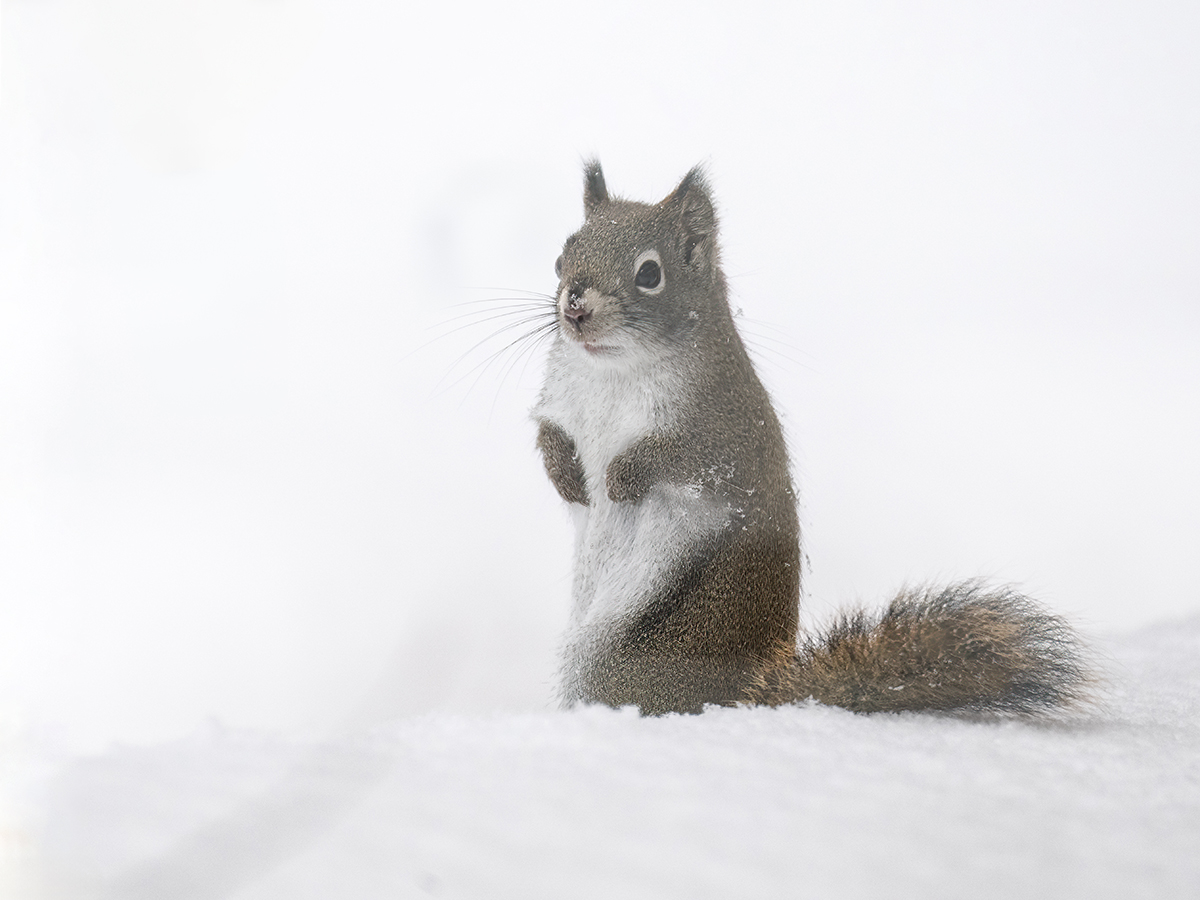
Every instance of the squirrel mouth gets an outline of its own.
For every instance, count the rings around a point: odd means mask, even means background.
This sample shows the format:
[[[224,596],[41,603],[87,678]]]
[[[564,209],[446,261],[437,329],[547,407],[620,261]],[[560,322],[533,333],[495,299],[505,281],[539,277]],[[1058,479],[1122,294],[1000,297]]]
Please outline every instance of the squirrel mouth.
[[[619,352],[616,347],[594,343],[589,341],[582,341],[581,345],[588,354],[595,356],[615,355]]]
[[[620,354],[620,348],[615,345],[601,343],[589,336],[585,336],[577,332],[567,331],[568,343],[582,349],[590,356],[611,356]]]

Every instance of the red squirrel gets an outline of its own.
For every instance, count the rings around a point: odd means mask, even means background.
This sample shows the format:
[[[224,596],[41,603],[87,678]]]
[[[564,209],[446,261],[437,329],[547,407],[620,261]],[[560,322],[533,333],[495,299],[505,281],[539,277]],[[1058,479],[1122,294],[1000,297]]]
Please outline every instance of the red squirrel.
[[[846,614],[822,636],[799,635],[801,553],[796,498],[781,426],[735,326],[719,259],[717,218],[706,178],[699,168],[691,170],[664,200],[652,205],[610,197],[598,162],[585,164],[584,225],[566,240],[556,264],[555,329],[541,392],[532,414],[538,425],[538,444],[550,480],[574,513],[576,535],[571,622],[564,642],[560,694],[564,704],[636,705],[644,714],[696,713],[707,704],[785,704],[811,699],[861,712],[923,710],[1024,714],[1049,712],[1084,700],[1089,679],[1078,638],[1066,623],[1015,591],[972,581],[900,593],[881,614]]]

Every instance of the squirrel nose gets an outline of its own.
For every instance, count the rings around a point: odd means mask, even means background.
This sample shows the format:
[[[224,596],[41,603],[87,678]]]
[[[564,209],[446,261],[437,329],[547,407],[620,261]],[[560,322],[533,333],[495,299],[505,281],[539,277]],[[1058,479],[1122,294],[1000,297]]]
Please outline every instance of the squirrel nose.
[[[592,317],[592,311],[582,302],[583,291],[577,288],[572,288],[568,294],[568,302],[565,306],[563,312],[566,319],[577,329],[581,329],[584,323]]]
[[[582,307],[576,307],[572,306],[564,310],[564,314],[567,319],[572,325],[581,330],[584,323],[592,317],[592,311]]]

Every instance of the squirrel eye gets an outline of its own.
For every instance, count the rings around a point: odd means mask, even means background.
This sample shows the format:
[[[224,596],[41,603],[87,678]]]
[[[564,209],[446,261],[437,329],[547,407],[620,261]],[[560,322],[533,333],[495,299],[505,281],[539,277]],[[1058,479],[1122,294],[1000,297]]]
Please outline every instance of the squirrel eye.
[[[635,286],[644,293],[658,293],[664,286],[664,282],[660,256],[657,251],[649,250],[640,255],[635,262]]]
[[[652,260],[648,260],[641,265],[636,274],[635,282],[638,287],[650,289],[656,287],[661,282],[661,269],[657,262]]]
[[[561,254],[556,260],[554,264],[554,269],[556,276],[561,278],[562,274],[562,268],[563,260]]]

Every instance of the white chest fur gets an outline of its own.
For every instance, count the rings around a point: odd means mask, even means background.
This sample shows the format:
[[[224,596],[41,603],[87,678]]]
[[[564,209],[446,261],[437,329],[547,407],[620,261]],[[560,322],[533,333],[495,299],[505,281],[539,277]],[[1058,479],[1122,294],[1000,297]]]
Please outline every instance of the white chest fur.
[[[679,558],[701,536],[723,528],[730,520],[730,510],[702,493],[698,486],[668,482],[657,484],[642,501],[615,503],[608,498],[604,476],[611,460],[647,434],[678,428],[692,401],[685,372],[659,361],[654,365],[621,365],[616,361],[590,359],[582,349],[559,342],[550,353],[545,385],[533,415],[555,422],[574,439],[585,474],[591,506],[573,506],[576,530],[572,625],[567,641],[568,681],[573,657],[604,641],[614,626],[639,610]]]

